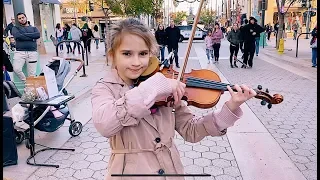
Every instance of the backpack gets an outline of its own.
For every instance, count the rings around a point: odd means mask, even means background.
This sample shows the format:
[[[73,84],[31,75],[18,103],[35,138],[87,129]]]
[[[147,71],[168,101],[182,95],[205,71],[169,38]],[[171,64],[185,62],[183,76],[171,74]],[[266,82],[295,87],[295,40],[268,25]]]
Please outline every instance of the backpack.
[[[83,29],[82,31],[82,35],[83,37],[87,37],[88,35],[88,30],[87,29]]]

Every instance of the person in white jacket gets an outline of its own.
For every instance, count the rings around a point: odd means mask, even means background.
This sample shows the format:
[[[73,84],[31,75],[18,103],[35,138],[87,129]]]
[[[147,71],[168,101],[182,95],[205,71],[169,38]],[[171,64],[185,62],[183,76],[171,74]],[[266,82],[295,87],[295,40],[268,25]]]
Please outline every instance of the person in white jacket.
[[[76,41],[80,43],[81,41],[82,33],[80,29],[79,29],[75,23],[73,24],[72,25],[70,30],[71,38],[74,41]],[[73,55],[75,52],[76,44],[78,43],[75,43],[74,42],[73,51]],[[80,49],[80,45],[78,44],[78,53],[81,54]]]
[[[99,47],[100,35],[98,30],[98,26],[96,24],[93,29],[93,36],[95,37],[96,49],[100,48]]]
[[[63,30],[60,24],[61,23],[57,23],[55,30],[55,36],[57,40],[57,43],[61,42],[64,38],[63,36],[64,34],[63,35]],[[60,51],[62,54],[63,48],[63,44],[60,44]]]

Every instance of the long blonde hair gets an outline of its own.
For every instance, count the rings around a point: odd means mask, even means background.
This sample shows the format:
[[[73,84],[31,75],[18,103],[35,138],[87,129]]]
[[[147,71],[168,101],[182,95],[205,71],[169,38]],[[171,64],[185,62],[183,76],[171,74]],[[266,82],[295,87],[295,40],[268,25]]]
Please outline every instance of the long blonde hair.
[[[113,25],[110,32],[111,36],[110,41],[110,47],[108,50],[108,55],[113,55],[114,57],[117,47],[118,49],[120,45],[125,34],[130,34],[135,35],[143,39],[149,49],[150,53],[154,55],[158,53],[158,47],[156,39],[147,27],[137,19],[133,18],[127,18]],[[112,66],[114,69],[114,62]]]

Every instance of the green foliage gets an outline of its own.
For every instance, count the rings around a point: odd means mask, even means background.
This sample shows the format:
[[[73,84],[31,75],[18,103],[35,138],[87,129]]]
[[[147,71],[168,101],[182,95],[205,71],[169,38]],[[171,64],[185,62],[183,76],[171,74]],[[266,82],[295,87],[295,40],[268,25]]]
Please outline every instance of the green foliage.
[[[187,18],[187,12],[183,11],[177,11],[179,12],[172,13],[170,14],[170,18],[174,20],[175,24],[179,24],[184,20]]]
[[[202,9],[200,15],[200,22],[204,23],[205,26],[206,24],[206,26],[211,24],[214,23],[214,22],[216,18],[216,12],[214,11],[208,10],[210,9]]]
[[[131,16],[138,17],[136,16],[143,15],[149,15],[158,13],[154,11],[159,11],[163,2],[163,0],[92,0],[93,3],[103,9],[106,10],[107,7],[110,12],[111,12],[116,15]]]

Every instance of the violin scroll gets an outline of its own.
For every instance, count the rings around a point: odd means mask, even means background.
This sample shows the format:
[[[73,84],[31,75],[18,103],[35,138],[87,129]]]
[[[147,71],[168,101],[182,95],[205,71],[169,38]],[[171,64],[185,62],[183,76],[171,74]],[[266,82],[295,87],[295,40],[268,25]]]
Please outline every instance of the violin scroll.
[[[272,108],[272,104],[280,104],[283,100],[283,96],[279,94],[274,94],[272,97],[269,93],[269,90],[267,89],[264,91],[262,91],[262,87],[263,86],[259,85],[257,90],[256,88],[255,90],[257,94],[255,97],[255,98],[263,100],[261,101],[261,105],[263,105],[263,106],[267,104],[268,103],[267,107],[269,108],[267,109],[271,109]]]

